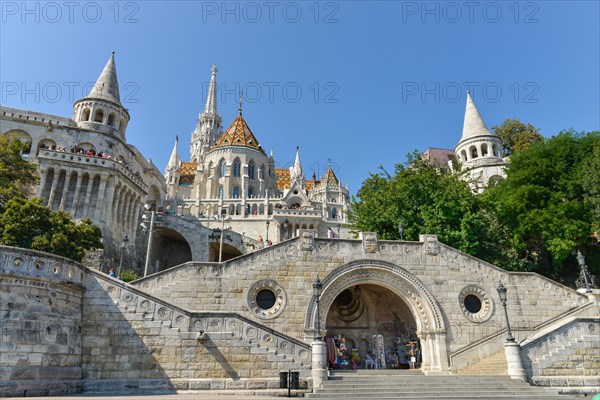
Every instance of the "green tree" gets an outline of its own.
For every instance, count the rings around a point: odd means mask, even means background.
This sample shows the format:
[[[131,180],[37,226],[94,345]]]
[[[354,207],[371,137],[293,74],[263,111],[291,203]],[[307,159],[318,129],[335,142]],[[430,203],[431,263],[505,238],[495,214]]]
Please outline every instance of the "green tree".
[[[496,187],[488,190],[485,196],[496,210],[501,222],[507,225],[512,237],[513,250],[517,252],[519,257],[534,266],[534,271],[572,285],[579,268],[572,255],[573,249],[580,249],[589,260],[598,260],[599,252],[598,241],[594,234],[594,216],[590,201],[586,201],[586,197],[597,198],[597,186],[593,186],[598,177],[586,177],[590,169],[597,168],[597,149],[600,139],[600,132],[584,133],[562,132],[558,135],[535,144],[522,151],[513,154],[507,172],[507,178]],[[590,268],[599,263],[589,262]],[[587,193],[585,185],[591,185]]]
[[[36,166],[32,163],[24,159],[21,155],[31,144],[21,142],[16,135],[8,134],[10,135],[0,135],[0,212],[2,212],[4,206],[8,200],[14,197],[19,197],[24,198],[28,196],[33,185],[37,182],[37,177],[35,176]]]
[[[539,133],[539,129],[530,124],[526,124],[516,119],[508,118],[498,126],[494,126],[492,129],[495,133],[499,135],[503,142],[503,148],[505,156],[524,150],[532,144],[543,140],[543,136]]]
[[[87,218],[78,223],[74,223],[68,214],[61,211],[53,212],[46,207],[41,205],[39,199],[26,199],[19,197],[14,197],[6,203],[4,212],[0,216],[0,244],[20,247],[43,251],[67,257],[76,261],[82,262],[86,250],[102,248],[100,229]]]
[[[593,228],[597,236],[600,232],[600,143],[596,143],[591,154],[583,164],[582,181],[584,192],[584,199],[589,205],[591,209],[593,220]]]
[[[487,209],[484,204],[470,189],[468,183],[464,181],[455,173],[431,165],[416,152],[409,156],[406,165],[397,164],[392,175],[383,170],[378,174],[371,174],[353,198],[350,217],[355,231],[376,231],[381,239],[399,239],[398,224],[402,221],[404,228],[404,238],[408,240],[417,240],[420,233],[436,234],[441,242],[492,263],[498,263],[507,259],[510,255],[502,247],[510,248],[506,230],[501,226],[494,213]]]

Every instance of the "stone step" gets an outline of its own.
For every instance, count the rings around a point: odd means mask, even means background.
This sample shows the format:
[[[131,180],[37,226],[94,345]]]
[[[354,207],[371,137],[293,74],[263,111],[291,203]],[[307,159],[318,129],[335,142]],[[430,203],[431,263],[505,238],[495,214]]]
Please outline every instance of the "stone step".
[[[315,399],[342,399],[346,400],[361,399],[408,399],[413,400],[440,399],[474,399],[481,400],[492,399],[499,400],[532,399],[540,400],[563,399],[574,399],[574,396],[559,395],[557,391],[553,391],[538,387],[532,386],[505,376],[428,376],[416,374],[406,374],[399,371],[395,374],[379,375],[370,375],[359,372],[341,372],[336,371],[334,379],[325,381],[322,388],[315,389],[314,393],[307,394],[306,398]]]

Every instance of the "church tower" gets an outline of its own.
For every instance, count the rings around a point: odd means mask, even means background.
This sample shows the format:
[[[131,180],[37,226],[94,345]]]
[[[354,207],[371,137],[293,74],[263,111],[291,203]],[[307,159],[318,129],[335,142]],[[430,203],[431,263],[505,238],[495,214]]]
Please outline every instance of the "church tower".
[[[507,164],[503,159],[502,147],[502,141],[498,135],[489,130],[474,103],[468,91],[462,136],[455,149],[455,151],[461,164],[461,169],[467,173],[467,177],[471,179],[471,187],[476,192],[481,192],[488,186],[496,181],[505,177],[504,170]]]
[[[217,89],[216,80],[217,66],[213,64],[211,79],[209,86],[204,112],[199,115],[196,127],[192,135],[190,146],[190,158],[191,162],[202,163],[210,147],[218,140],[222,133],[222,123],[221,116],[217,114]]]
[[[125,141],[125,133],[130,117],[126,108],[121,104],[114,55],[114,51],[103,70],[87,97],[79,100],[74,103],[74,112],[73,119],[82,128],[111,134],[119,137]]]

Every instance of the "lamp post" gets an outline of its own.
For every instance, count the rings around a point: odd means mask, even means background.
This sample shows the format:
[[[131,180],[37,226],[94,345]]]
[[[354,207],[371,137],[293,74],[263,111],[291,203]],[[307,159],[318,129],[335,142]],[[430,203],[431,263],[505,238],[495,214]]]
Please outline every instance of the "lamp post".
[[[403,240],[403,236],[404,230],[403,222],[401,221],[399,222],[398,231],[400,236],[400,240]]]
[[[580,267],[580,273],[579,277],[576,281],[576,284],[579,290],[579,288],[585,289],[585,293],[592,293],[591,287],[595,287],[595,280],[594,276],[590,274],[589,270],[585,262],[585,258],[583,254],[579,250],[575,250],[574,253],[576,256],[578,263]]]
[[[150,222],[150,226],[148,230],[149,234],[148,238],[147,249],[144,268],[144,277],[148,275],[148,272],[150,261],[152,245],[154,229],[155,215],[155,211],[153,210],[149,212],[151,213]],[[149,204],[145,204],[144,207],[147,213],[151,207]],[[144,221],[147,219],[147,215],[145,214],[141,217]],[[148,227],[142,222],[142,226],[145,230]]]
[[[497,289],[498,294],[503,306],[505,315],[507,330],[507,342],[515,342],[515,340],[512,334],[510,326],[508,314],[507,309],[507,290],[505,286],[503,284],[501,280]]]
[[[120,251],[120,258],[117,276],[120,280],[121,274],[123,259],[124,254],[127,244],[129,241],[127,234],[122,238],[121,242]]]
[[[219,264],[222,260],[222,257],[223,241],[224,228],[224,224],[226,220],[228,221],[232,218],[230,217],[225,217],[223,214],[221,217],[221,233],[220,238],[219,257]]]
[[[316,311],[316,327],[315,338],[314,336],[315,341],[321,341],[322,339],[321,335],[320,318],[320,298],[323,285],[322,284],[318,276],[312,286],[313,288],[313,293],[316,303],[317,310]]]
[[[266,223],[266,242],[268,245],[269,237],[269,231],[270,221],[267,220]]]
[[[207,263],[209,261],[210,253],[210,244],[209,240],[210,224],[210,214],[209,216],[210,205],[206,205],[206,214],[207,224],[206,229],[207,227],[206,234],[206,253],[207,259],[206,258]]]

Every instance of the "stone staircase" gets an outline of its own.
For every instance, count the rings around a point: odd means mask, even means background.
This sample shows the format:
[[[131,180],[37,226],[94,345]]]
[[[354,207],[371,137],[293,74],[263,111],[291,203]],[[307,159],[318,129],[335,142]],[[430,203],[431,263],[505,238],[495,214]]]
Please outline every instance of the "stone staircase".
[[[360,370],[358,371],[348,371],[332,372],[329,380],[324,382],[324,387],[306,395],[311,399],[342,399],[346,400],[363,399],[376,400],[399,399],[422,400],[439,399],[484,400],[535,400],[575,399],[575,396],[559,395],[557,391],[552,391],[513,380],[506,376],[426,376],[418,371],[388,370]]]
[[[471,365],[458,371],[459,375],[505,375],[508,367],[507,364],[505,351],[502,350]]]

